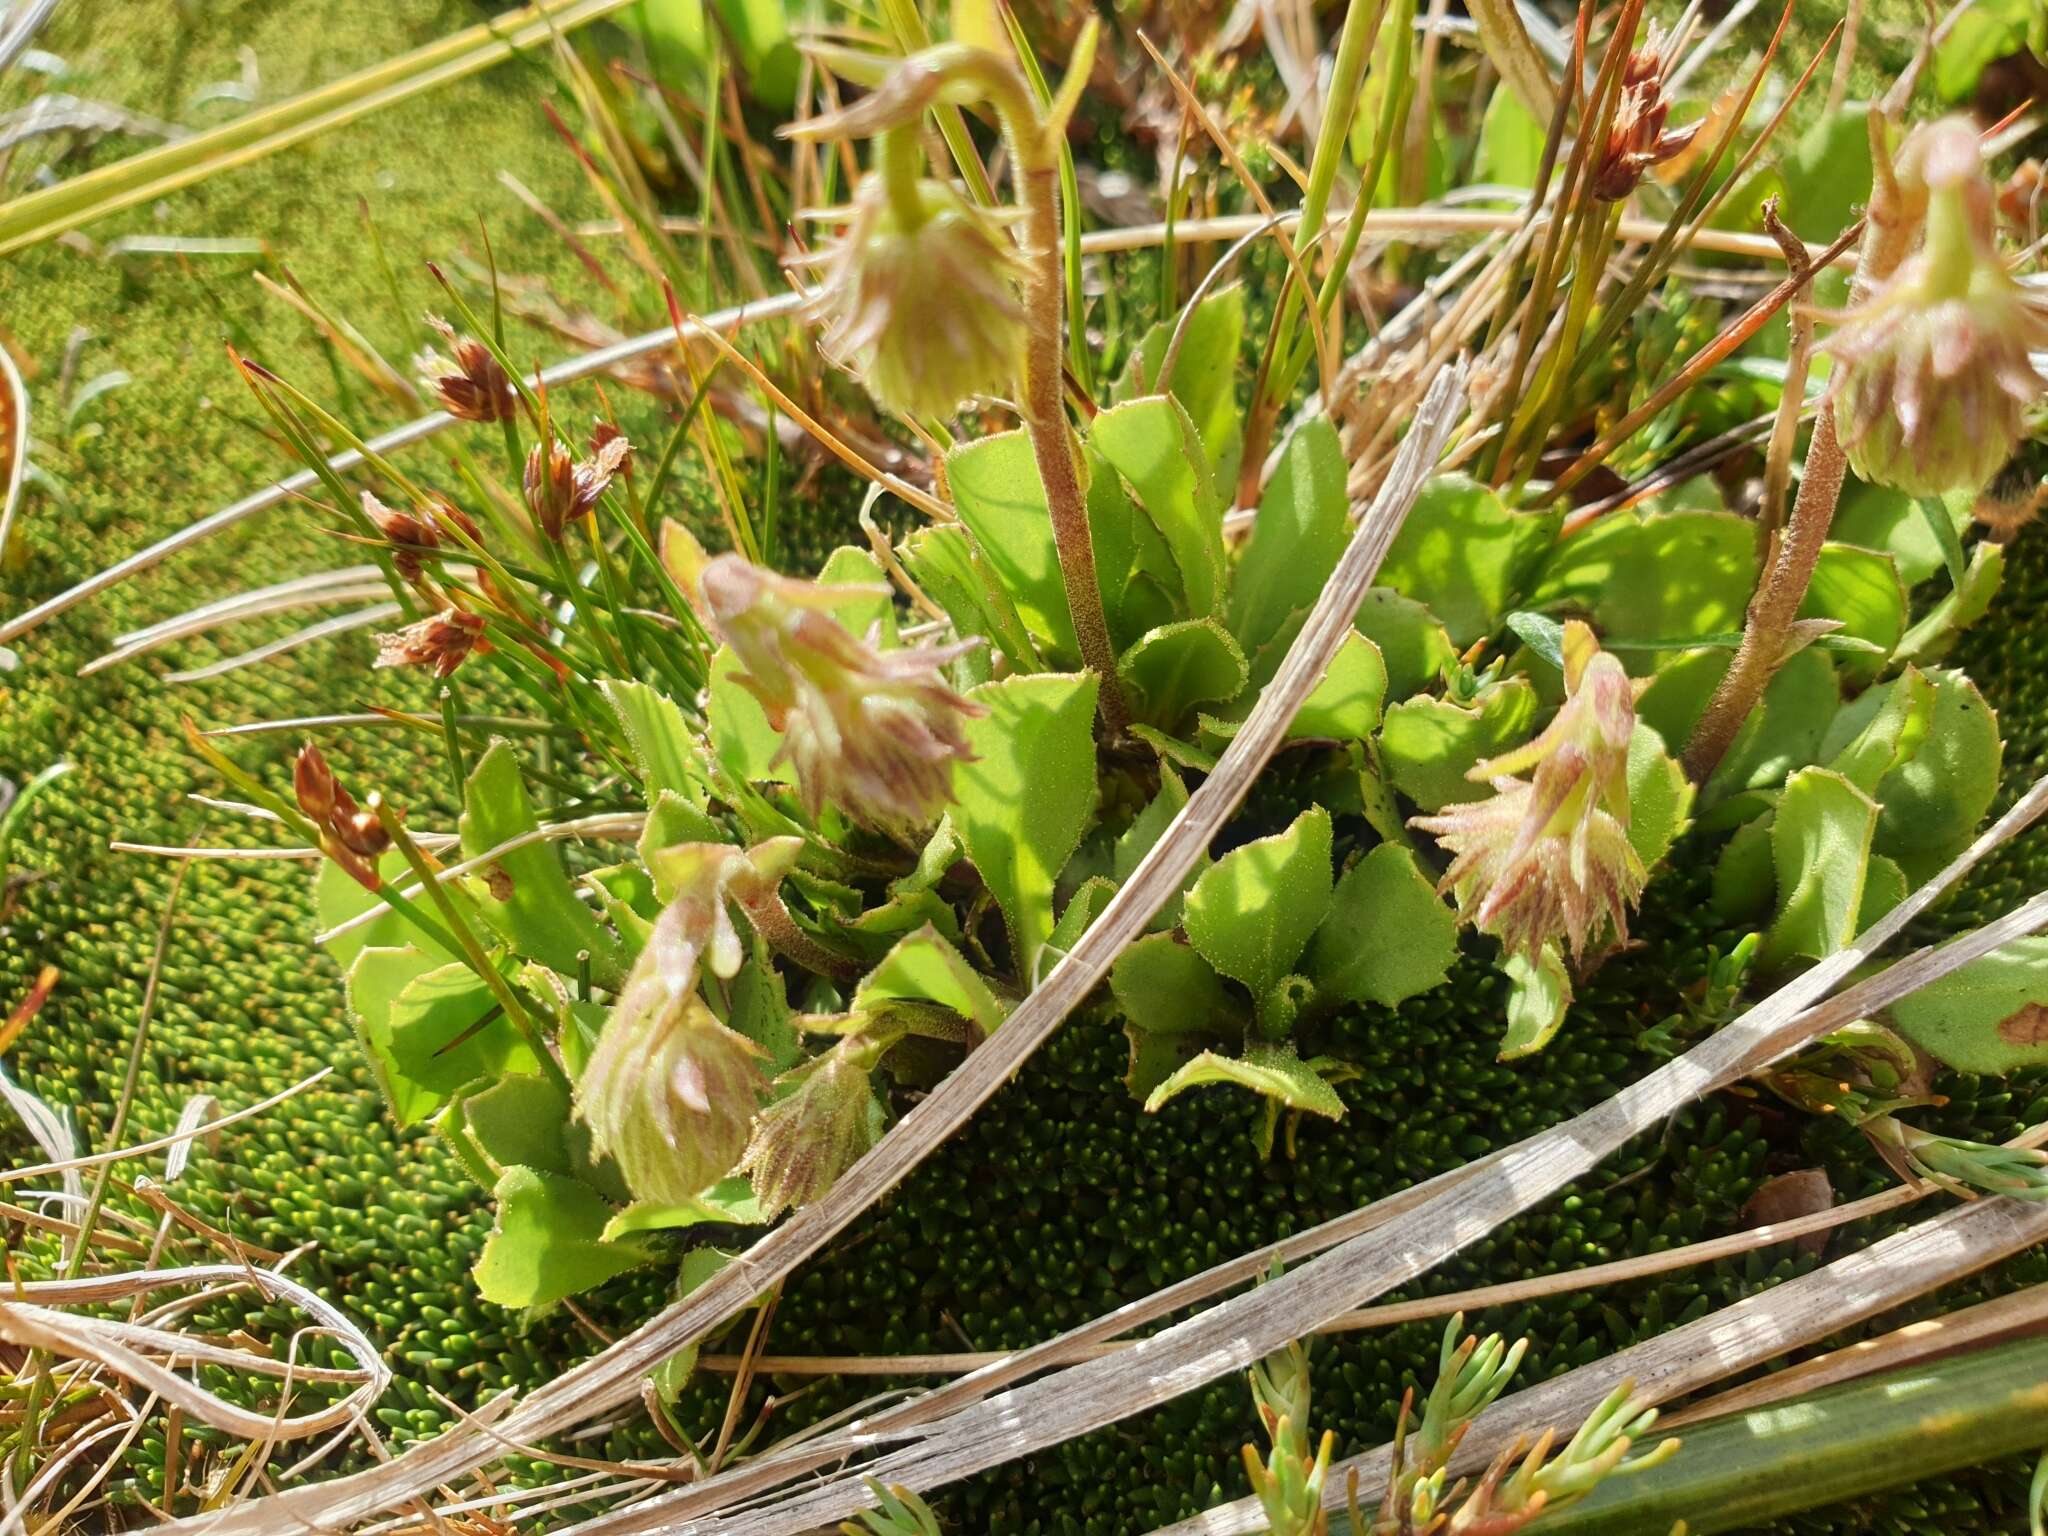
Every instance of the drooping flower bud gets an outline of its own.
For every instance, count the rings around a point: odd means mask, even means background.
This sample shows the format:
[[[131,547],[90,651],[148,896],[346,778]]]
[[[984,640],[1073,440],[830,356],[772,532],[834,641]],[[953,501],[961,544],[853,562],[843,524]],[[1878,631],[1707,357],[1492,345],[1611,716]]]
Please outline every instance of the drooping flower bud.
[[[1609,929],[1617,940],[1625,937],[1627,912],[1640,896],[1647,874],[1628,840],[1627,757],[1635,720],[1635,686],[1612,656],[1600,650],[1588,626],[1575,621],[1566,626],[1564,641],[1566,700],[1545,730],[1525,746],[1474,767],[1468,777],[1492,783],[1493,796],[1412,820],[1455,855],[1440,888],[1456,893],[1463,919],[1500,939],[1508,951],[1535,958],[1546,942],[1563,939],[1576,960],[1589,939]]]
[[[382,887],[376,861],[392,845],[390,836],[374,812],[359,808],[347,790],[338,782],[320,750],[310,742],[303,745],[294,763],[294,792],[299,808],[317,828],[322,850],[360,884],[374,892]]]
[[[1864,303],[1836,317],[1840,328],[1826,345],[1837,360],[1834,384],[1837,426],[1851,466],[1862,479],[1920,496],[1980,488],[2005,464],[2021,434],[2023,413],[2048,387],[2028,353],[2048,346],[2048,312],[2014,279],[1996,248],[1993,192],[1975,130],[1965,118],[1948,118],[1917,130],[1901,151],[1898,179],[1916,200],[1925,188],[1925,241]]]
[[[706,615],[745,669],[737,678],[754,694],[783,740],[777,759],[792,764],[804,803],[814,817],[828,802],[856,820],[883,830],[927,828],[950,798],[952,764],[971,757],[963,726],[984,711],[946,685],[941,670],[975,643],[883,651],[849,633],[831,611],[849,592],[784,577],[724,554],[705,563],[698,579]]]
[[[550,541],[561,541],[568,524],[594,506],[627,461],[632,451],[631,442],[614,428],[593,433],[591,458],[578,462],[566,446],[551,436],[531,447],[522,479],[525,499],[541,531]]]
[[[738,1171],[748,1175],[763,1213],[772,1216],[787,1208],[804,1206],[822,1197],[844,1171],[875,1143],[882,1129],[881,1109],[869,1082],[876,1052],[857,1034],[778,1079],[775,1086],[782,1094],[759,1112]]]
[[[440,499],[435,512],[394,509],[383,502],[367,489],[360,494],[364,513],[392,547],[393,565],[407,582],[419,582],[423,571],[422,554],[442,548],[444,525],[454,525],[473,543],[481,543],[481,534],[473,520],[453,504]]]
[[[454,359],[426,350],[416,360],[416,366],[445,411],[453,417],[472,422],[495,422],[509,419],[517,410],[518,396],[507,374],[487,348],[476,339],[458,334],[444,319],[430,314],[427,321],[447,342]]]
[[[1653,23],[1641,48],[1632,51],[1623,67],[1621,89],[1603,149],[1594,169],[1593,190],[1596,196],[1611,203],[1627,199],[1650,168],[1684,153],[1704,125],[1700,121],[1675,130],[1666,127],[1671,105],[1666,86],[1671,40]]]
[[[374,667],[430,666],[438,678],[447,679],[474,652],[488,652],[490,643],[484,638],[486,622],[482,616],[451,607],[396,631],[377,635],[378,655]]]
[[[1021,368],[1027,322],[1017,294],[1025,269],[1014,244],[988,211],[977,208],[944,183],[913,177],[902,183],[885,174],[872,174],[857,189],[848,226],[829,252],[810,310],[821,325],[820,346],[827,355],[857,375],[883,407],[908,415],[948,416],[965,398],[1009,391]]]

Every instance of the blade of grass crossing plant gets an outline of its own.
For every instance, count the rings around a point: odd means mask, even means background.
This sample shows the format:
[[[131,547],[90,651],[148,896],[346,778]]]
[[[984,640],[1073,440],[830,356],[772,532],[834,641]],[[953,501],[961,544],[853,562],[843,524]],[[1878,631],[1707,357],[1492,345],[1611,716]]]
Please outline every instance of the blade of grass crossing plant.
[[[998,197],[972,140],[964,115],[958,106],[948,103],[934,107],[934,116],[956,166],[978,207],[995,207]],[[933,40],[916,0],[883,0],[882,10],[886,23],[899,51],[907,57],[931,46]]]

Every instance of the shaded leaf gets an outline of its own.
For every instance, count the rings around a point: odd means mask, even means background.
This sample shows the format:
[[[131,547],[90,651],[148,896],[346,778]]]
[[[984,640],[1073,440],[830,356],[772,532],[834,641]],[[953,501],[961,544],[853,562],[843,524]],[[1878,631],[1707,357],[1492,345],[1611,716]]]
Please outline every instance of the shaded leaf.
[[[1328,914],[1311,941],[1303,968],[1323,993],[1350,1001],[1395,1006],[1442,983],[1457,955],[1457,916],[1438,894],[1408,849],[1382,844],[1357,862],[1336,882]]]
[[[1259,998],[1291,970],[1329,907],[1332,885],[1330,815],[1318,806],[1302,813],[1286,831],[1242,845],[1219,858],[1186,893],[1184,925],[1192,943],[1217,970],[1245,984]]]
[[[1341,1120],[1345,1106],[1332,1087],[1288,1045],[1253,1045],[1240,1057],[1228,1057],[1209,1050],[1196,1057],[1151,1091],[1144,1108],[1151,1114],[1188,1089],[1206,1084],[1227,1083],[1247,1088],[1290,1109]]]
[[[1170,729],[1200,703],[1232,699],[1244,687],[1249,670],[1243,653],[1227,631],[1213,619],[1187,620],[1152,630],[1124,652],[1116,667],[1120,678],[1135,694],[1139,718]]]
[[[1506,1011],[1506,1027],[1499,1052],[1500,1060],[1520,1059],[1538,1053],[1554,1038],[1566,1015],[1573,994],[1568,972],[1555,946],[1545,944],[1534,961],[1519,952],[1503,957],[1499,967],[1509,980],[1510,988]]]
[[[985,1035],[995,1030],[1007,1011],[973,967],[936,931],[928,927],[904,937],[859,985],[853,1004],[856,1011],[873,1009],[892,1001],[931,1002],[948,1009],[975,1023]]]
[[[1462,648],[1491,633],[1510,608],[1556,536],[1559,520],[1554,514],[1512,512],[1494,491],[1462,475],[1441,475],[1428,481],[1396,536],[1379,571],[1378,582],[1427,605],[1448,631],[1454,645]]]
[[[970,858],[1005,914],[1024,975],[1032,974],[1039,948],[1051,932],[1053,885],[1093,816],[1097,795],[1093,731],[1097,687],[1091,675],[1037,675],[1011,678],[983,685],[969,695],[989,713],[966,724],[973,760],[955,764],[953,806],[948,814]]]
[[[1956,1070],[2001,1076],[2022,1068],[2048,1065],[2048,936],[2022,937],[1932,983],[1891,1006],[1892,1024],[1922,1049]]]
[[[481,1296],[498,1305],[515,1308],[541,1307],[592,1288],[647,1261],[648,1253],[637,1245],[602,1241],[602,1235],[612,1215],[612,1207],[590,1186],[570,1177],[525,1167],[511,1167],[501,1175],[495,1188],[496,1218],[473,1272]]]
[[[1767,936],[1763,956],[1767,965],[1777,965],[1797,956],[1824,958],[1846,947],[1857,931],[1878,809],[1874,802],[1839,773],[1809,767],[1789,779],[1772,825],[1773,862],[1779,897],[1777,916]]]
[[[1128,485],[1135,500],[1164,539],[1179,569],[1188,617],[1221,616],[1228,577],[1222,538],[1222,501],[1207,454],[1186,411],[1170,396],[1149,396],[1101,411],[1089,428],[1088,444]]]
[[[1474,765],[1526,740],[1534,720],[1537,702],[1534,689],[1524,678],[1510,677],[1484,689],[1471,707],[1431,698],[1412,698],[1386,709],[1379,740],[1380,763],[1389,783],[1427,812],[1435,812],[1447,804],[1484,798],[1491,789],[1465,777]]]
[[[1230,595],[1230,627],[1247,651],[1255,651],[1270,641],[1292,614],[1311,608],[1341,557],[1349,539],[1346,465],[1335,428],[1320,415],[1306,422],[1289,437],[1261,497],[1253,529],[1233,574]]]

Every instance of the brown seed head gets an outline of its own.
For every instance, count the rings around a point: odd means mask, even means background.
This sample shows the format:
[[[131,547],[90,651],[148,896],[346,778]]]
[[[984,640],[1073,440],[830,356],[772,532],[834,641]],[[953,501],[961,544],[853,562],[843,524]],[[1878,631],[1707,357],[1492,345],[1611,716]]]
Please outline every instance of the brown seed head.
[[[484,638],[486,623],[483,617],[452,606],[400,630],[376,636],[379,648],[375,666],[379,668],[402,666],[431,666],[438,678],[447,678],[474,652],[488,652],[489,644]]]
[[[422,353],[417,363],[423,378],[439,399],[443,409],[458,419],[475,422],[493,422],[507,420],[516,412],[518,396],[507,374],[487,348],[474,338],[461,335],[441,317],[428,315],[428,323],[446,339],[453,359],[431,352]]]

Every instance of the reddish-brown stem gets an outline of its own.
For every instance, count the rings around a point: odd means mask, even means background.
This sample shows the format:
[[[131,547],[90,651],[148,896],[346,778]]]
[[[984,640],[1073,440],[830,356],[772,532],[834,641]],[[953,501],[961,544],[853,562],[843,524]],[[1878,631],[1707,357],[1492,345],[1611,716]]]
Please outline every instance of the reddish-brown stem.
[[[1705,783],[1761,699],[1764,690],[1786,653],[1786,644],[1828,534],[1844,478],[1847,460],[1836,433],[1833,401],[1824,401],[1819,410],[1792,514],[1749,607],[1744,632],[1734,658],[1685,749],[1684,768],[1694,783]]]

